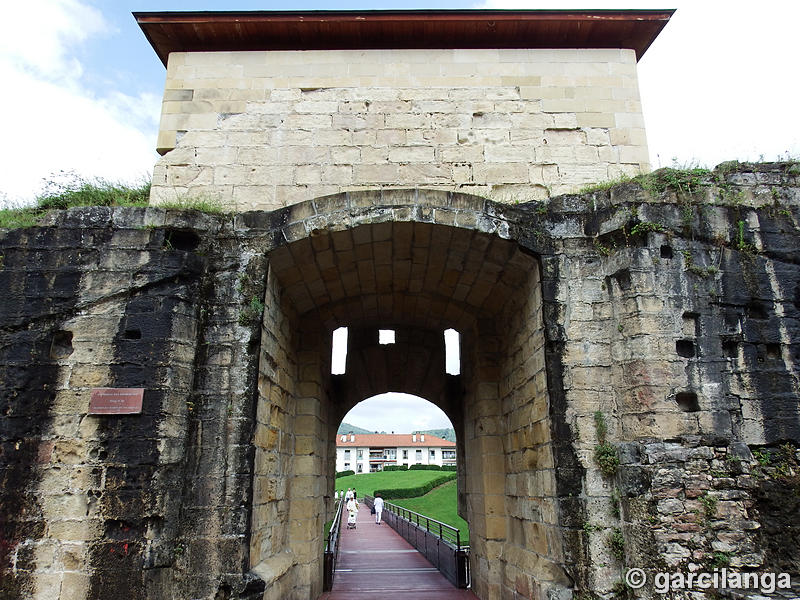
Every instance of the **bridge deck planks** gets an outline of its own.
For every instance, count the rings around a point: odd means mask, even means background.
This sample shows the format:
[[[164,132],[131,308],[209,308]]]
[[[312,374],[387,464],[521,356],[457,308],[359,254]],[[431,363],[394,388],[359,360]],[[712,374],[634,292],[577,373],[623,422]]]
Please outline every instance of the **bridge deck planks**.
[[[319,600],[377,600],[410,598],[430,600],[478,600],[471,591],[456,588],[422,555],[385,523],[377,525],[365,504],[360,504],[356,529],[348,530],[344,521],[342,526],[339,557],[332,591],[322,595]]]

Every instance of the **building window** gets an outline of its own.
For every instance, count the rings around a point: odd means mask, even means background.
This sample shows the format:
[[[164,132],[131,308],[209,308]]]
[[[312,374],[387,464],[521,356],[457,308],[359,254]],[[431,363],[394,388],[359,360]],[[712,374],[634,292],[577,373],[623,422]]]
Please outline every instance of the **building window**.
[[[345,470],[349,469],[350,465],[349,461],[344,463]]]
[[[430,457],[431,459],[435,459],[436,454],[435,450],[430,450]]]
[[[359,449],[357,452],[357,459],[361,460],[363,457],[363,451]]]
[[[346,460],[349,460],[351,456],[351,452],[349,449],[345,449],[347,450],[344,450],[344,456]]]
[[[421,463],[422,461],[422,451],[421,449],[417,449],[416,452],[416,460],[417,464]]]
[[[442,458],[445,459],[455,459],[456,457],[456,452],[454,451],[449,451],[443,450],[442,453]]]
[[[357,466],[357,472],[360,473],[363,471],[363,465],[360,463],[358,463]]]
[[[403,459],[406,460],[408,459],[408,450],[403,450]]]

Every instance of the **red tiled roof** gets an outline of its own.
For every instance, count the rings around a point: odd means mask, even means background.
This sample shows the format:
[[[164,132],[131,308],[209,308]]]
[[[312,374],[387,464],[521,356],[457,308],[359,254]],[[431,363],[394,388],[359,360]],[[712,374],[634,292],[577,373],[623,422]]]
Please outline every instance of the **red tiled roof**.
[[[346,442],[342,442],[342,438],[345,434],[338,434],[336,440],[337,447],[438,447],[455,448],[457,444],[439,437],[428,434],[423,434],[425,441],[421,442],[421,435],[417,433],[416,442],[412,442],[412,434],[353,434],[355,441],[351,441],[351,434],[346,434]]]

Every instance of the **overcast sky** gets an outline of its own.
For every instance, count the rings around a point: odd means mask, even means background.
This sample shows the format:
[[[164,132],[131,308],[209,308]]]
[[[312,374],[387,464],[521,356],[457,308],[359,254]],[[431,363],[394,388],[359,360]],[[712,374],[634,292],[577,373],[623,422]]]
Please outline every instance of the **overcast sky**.
[[[797,113],[800,83],[797,71],[800,2],[754,1],[607,2],[584,0],[573,3],[513,0],[402,2],[344,0],[339,2],[311,0],[305,3],[257,1],[207,1],[33,0],[3,3],[4,17],[0,22],[0,77],[4,90],[0,102],[4,117],[0,161],[0,193],[11,199],[29,199],[41,188],[44,181],[63,169],[87,176],[135,182],[149,176],[157,157],[154,151],[165,70],[134,21],[131,11],[212,10],[482,8],[679,8],[677,13],[639,63],[640,85],[653,167],[695,163],[710,166],[729,159],[772,160],[787,156],[800,157],[800,127]]]
[[[25,2],[4,2],[0,30],[0,79],[3,83],[0,105],[4,117],[0,150],[0,207],[31,199],[58,171],[73,171],[85,177],[137,182],[149,177],[158,155],[154,152],[165,70],[131,16],[131,11],[200,10],[274,10],[458,8],[678,8],[677,13],[639,63],[640,87],[653,168],[678,164],[712,166],[726,160],[800,158],[800,124],[797,107],[800,102],[800,80],[798,76],[800,1],[648,1],[606,2],[587,0],[572,3],[512,0],[403,2],[343,0],[339,2],[312,0],[307,2],[219,1],[29,0]],[[365,427],[381,430],[442,427],[432,414],[426,425],[421,424],[428,413],[408,408],[415,418],[401,427],[398,414]],[[385,406],[373,414],[389,411]]]
[[[452,424],[443,411],[426,400],[413,395],[388,393],[379,395],[360,403],[355,407],[343,418],[343,422],[372,431],[391,433],[411,433],[418,430],[423,430],[445,428],[451,428]]]

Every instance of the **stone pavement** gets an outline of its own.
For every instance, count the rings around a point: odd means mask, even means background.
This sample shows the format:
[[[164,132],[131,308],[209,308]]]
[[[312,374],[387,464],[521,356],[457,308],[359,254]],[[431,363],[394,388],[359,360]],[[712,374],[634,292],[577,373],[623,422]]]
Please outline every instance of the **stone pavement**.
[[[323,594],[319,600],[378,600],[412,598],[419,600],[476,600],[476,596],[470,591],[455,588],[428,560],[386,524],[376,525],[367,505],[361,503],[357,519],[357,529],[346,529],[346,518],[342,525],[339,557],[332,591]]]

